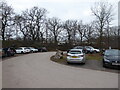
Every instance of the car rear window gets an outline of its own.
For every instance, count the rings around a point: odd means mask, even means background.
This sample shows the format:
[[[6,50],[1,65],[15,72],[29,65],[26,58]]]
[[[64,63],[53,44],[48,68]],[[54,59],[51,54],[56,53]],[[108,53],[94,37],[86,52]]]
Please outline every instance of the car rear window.
[[[83,52],[79,51],[69,51],[70,54],[81,54]]]

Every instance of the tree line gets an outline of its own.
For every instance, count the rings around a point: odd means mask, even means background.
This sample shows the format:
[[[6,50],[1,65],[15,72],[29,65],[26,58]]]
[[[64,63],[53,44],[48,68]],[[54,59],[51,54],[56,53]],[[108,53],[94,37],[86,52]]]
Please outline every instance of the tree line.
[[[63,21],[56,17],[49,18],[48,15],[47,17],[48,11],[44,8],[40,8],[36,6],[30,9],[27,9],[21,12],[21,14],[18,14],[14,12],[14,9],[5,2],[1,2],[0,5],[2,16],[1,18],[2,26],[0,33],[2,41],[9,41],[14,40],[26,42],[26,41],[34,43],[39,42],[37,43],[49,45],[50,44],[59,45],[63,44],[70,45],[93,45],[99,48],[105,48],[111,46],[115,48],[118,48],[118,43],[119,33],[118,28],[117,26],[111,27],[111,24],[114,18],[113,7],[110,3],[102,2],[95,3],[95,4],[92,8],[91,6],[91,10],[95,19],[89,23],[85,23],[81,20],[74,20],[68,19],[70,20]],[[114,45],[113,43],[114,41]]]

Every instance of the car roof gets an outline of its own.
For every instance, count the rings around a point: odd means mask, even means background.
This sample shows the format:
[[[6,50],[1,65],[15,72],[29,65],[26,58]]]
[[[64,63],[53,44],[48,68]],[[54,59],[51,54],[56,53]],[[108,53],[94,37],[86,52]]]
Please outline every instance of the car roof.
[[[77,46],[72,49],[84,49],[84,47],[82,46]]]
[[[90,48],[93,46],[84,46]]]
[[[82,51],[82,49],[70,49],[70,51]]]
[[[108,50],[104,50],[107,51],[120,51],[119,49],[106,49]]]
[[[20,48],[28,48],[26,47],[17,47]]]

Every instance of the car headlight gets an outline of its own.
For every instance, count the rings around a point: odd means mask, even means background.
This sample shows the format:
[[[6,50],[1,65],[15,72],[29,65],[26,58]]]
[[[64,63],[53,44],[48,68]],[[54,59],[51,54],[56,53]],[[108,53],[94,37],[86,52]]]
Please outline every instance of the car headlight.
[[[105,62],[109,62],[111,61],[105,58],[104,60]]]

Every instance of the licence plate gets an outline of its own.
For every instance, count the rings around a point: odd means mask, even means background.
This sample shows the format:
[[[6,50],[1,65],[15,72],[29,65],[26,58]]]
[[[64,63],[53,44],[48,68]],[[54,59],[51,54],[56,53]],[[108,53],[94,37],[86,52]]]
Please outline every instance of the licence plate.
[[[120,63],[112,63],[112,65],[120,65]]]
[[[72,58],[77,58],[77,56],[72,56]]]

